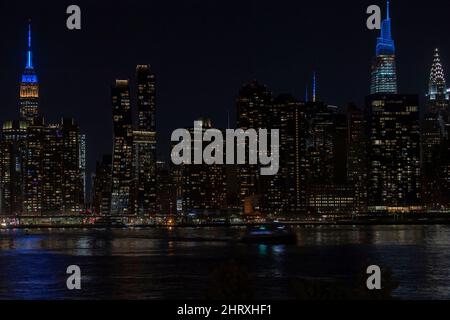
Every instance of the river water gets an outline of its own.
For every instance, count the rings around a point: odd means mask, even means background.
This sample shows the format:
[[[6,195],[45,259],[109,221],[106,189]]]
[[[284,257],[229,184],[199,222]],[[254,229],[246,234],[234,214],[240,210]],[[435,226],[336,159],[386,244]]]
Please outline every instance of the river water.
[[[195,299],[228,297],[266,299],[292,299],[296,297],[292,287],[297,279],[310,279],[320,281],[353,281],[370,265],[377,265],[384,270],[390,270],[399,287],[393,293],[395,297],[403,299],[450,299],[450,226],[320,226],[310,227],[302,226],[294,229],[298,236],[297,245],[247,245],[237,241],[246,229],[236,228],[132,229],[108,231],[81,229],[0,230],[0,299]],[[66,286],[66,270],[69,265],[79,265],[82,275],[82,290],[69,291]]]

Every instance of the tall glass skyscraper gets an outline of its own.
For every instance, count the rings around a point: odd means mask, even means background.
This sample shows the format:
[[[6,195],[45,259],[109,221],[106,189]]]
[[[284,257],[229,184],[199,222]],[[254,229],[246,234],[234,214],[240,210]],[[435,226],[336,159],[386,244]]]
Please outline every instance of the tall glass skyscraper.
[[[111,210],[111,214],[115,215],[128,214],[132,213],[132,184],[133,138],[132,115],[130,97],[130,89],[128,80],[116,80],[116,83],[112,90],[113,123],[114,131],[114,140],[112,170],[112,187]]]
[[[395,57],[395,46],[393,38],[392,40],[389,1],[387,3],[387,15],[385,20],[383,20],[381,28],[381,35],[377,38],[376,55],[372,66],[371,81],[371,94],[386,93],[397,94],[397,79]]]
[[[137,92],[137,109],[138,121],[137,130],[133,130],[133,179],[135,184],[134,201],[135,213],[140,214],[145,214],[156,213],[157,200],[156,199],[156,135],[156,84],[155,75],[152,73],[149,64],[136,66]]]

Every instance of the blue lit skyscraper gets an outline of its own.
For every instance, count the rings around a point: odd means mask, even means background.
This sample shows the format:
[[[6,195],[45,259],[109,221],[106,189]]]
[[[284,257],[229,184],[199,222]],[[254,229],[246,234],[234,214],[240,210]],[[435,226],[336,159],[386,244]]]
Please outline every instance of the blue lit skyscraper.
[[[371,83],[371,94],[386,93],[397,94],[397,79],[395,57],[395,46],[393,38],[392,40],[391,27],[391,22],[389,9],[389,0],[387,3],[387,15],[385,20],[383,20],[381,27],[381,35],[377,38],[376,57],[372,66]]]
[[[34,69],[32,57],[31,40],[31,22],[28,27],[28,36],[27,40],[28,42],[26,62],[26,67],[21,79],[20,88],[20,120],[25,121],[31,124],[38,114],[39,86],[38,79]]]

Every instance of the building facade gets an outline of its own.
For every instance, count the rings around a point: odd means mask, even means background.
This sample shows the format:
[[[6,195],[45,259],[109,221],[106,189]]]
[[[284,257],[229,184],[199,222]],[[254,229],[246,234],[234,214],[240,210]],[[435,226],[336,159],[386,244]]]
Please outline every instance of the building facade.
[[[218,164],[209,165],[204,163],[202,164],[194,164],[194,154],[196,146],[200,145],[201,141],[195,141],[196,134],[194,134],[195,128],[188,128],[192,138],[192,164],[183,164],[177,167],[180,183],[179,198],[181,201],[183,213],[210,214],[227,208],[227,191],[226,166]],[[202,137],[206,130],[213,129],[211,119],[202,118],[196,121],[202,122]]]
[[[24,181],[26,146],[27,129],[28,125],[25,121],[13,120],[15,121],[6,121],[3,125],[0,141],[1,152],[0,155],[0,191],[1,195],[0,202],[0,214],[14,215],[22,213],[24,209],[24,202],[25,196],[24,191]]]
[[[420,205],[420,129],[418,96],[412,95],[377,94],[366,97],[366,118],[368,138],[368,152],[369,162],[368,173],[369,191],[368,195],[370,211],[379,211],[400,212],[414,210]]]
[[[274,100],[270,107],[270,129],[280,129],[280,168],[277,175],[269,177],[265,177],[264,181],[267,192],[262,201],[263,211],[277,214],[292,214],[304,212],[306,205],[306,159],[305,154],[307,142],[306,135],[307,124],[305,103],[300,102],[290,95],[279,95]]]
[[[137,94],[137,130],[134,130],[133,135],[134,143],[133,158],[135,189],[135,212],[139,214],[155,214],[157,210],[157,173],[156,164],[157,160],[156,147],[156,82],[155,75],[152,73],[149,65],[138,65],[136,68]]]
[[[273,100],[271,91],[265,86],[260,84],[256,81],[252,81],[242,87],[237,98],[236,103],[237,110],[236,117],[236,125],[238,129],[248,130],[249,129],[256,129],[254,130],[269,128],[268,118],[269,110]],[[246,213],[259,210],[261,197],[265,194],[263,178],[261,178],[259,165],[247,164],[237,166],[237,173],[239,188],[239,198],[241,203],[245,209]],[[246,148],[246,154],[248,154],[248,148]]]
[[[109,215],[111,211],[112,180],[112,155],[103,155],[101,162],[97,161],[96,165],[96,169],[95,173],[92,178],[92,210],[94,214],[105,215]]]
[[[112,89],[112,105],[113,115],[114,137],[113,153],[112,172],[112,184],[111,215],[133,214],[133,201],[132,197],[133,191],[133,172],[132,168],[133,160],[133,132],[129,80],[117,80],[115,85]]]

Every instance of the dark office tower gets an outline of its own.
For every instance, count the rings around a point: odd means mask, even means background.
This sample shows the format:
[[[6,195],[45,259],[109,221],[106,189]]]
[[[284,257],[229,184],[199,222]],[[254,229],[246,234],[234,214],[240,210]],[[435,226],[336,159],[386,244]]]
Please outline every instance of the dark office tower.
[[[155,76],[151,71],[149,65],[138,65],[136,69],[137,85],[137,101],[138,123],[137,130],[133,131],[134,139],[133,157],[134,183],[134,212],[138,214],[156,214],[156,113]]]
[[[450,99],[447,87],[442,64],[440,58],[439,50],[435,48],[434,54],[433,63],[431,68],[427,98],[427,104],[428,112],[433,113],[438,113],[443,112],[448,113],[450,104]]]
[[[174,176],[169,165],[162,161],[157,161],[157,182],[158,180],[157,189],[157,214],[162,216],[173,215],[177,214],[176,197],[176,189],[174,181]]]
[[[185,213],[206,213],[216,212],[227,207],[226,204],[226,166],[217,164],[211,165],[203,164],[184,164],[178,167],[181,169],[181,192],[182,208]],[[211,120],[207,119],[196,120],[202,123],[202,136],[206,130],[212,129]],[[192,143],[192,163],[194,159],[195,141],[193,138]],[[187,128],[194,138],[194,128]]]
[[[244,130],[253,129],[257,130],[261,128],[268,128],[268,116],[269,108],[272,102],[272,94],[270,90],[256,81],[252,81],[241,89],[237,98],[236,107],[237,105],[237,127]],[[260,167],[257,165],[238,165],[239,191],[239,197],[242,204],[246,204],[245,209],[246,213],[251,213],[253,207],[257,207],[259,198],[264,194],[263,184],[260,178]]]
[[[368,172],[369,188],[369,211],[404,212],[418,209],[420,185],[420,141],[418,96],[412,95],[377,94],[366,97],[366,102],[369,155],[369,168]]]
[[[0,214],[19,214],[23,212],[24,192],[23,184],[24,172],[24,162],[26,141],[27,123],[18,121],[6,121],[3,125],[2,135],[0,141],[1,150],[0,155]]]
[[[307,201],[307,209],[309,213],[318,214],[347,214],[355,210],[355,199],[353,186],[347,184],[346,177],[347,167],[346,160],[348,145],[348,139],[346,139],[347,125],[345,115],[339,114],[336,106],[328,105],[322,102],[308,102],[306,105],[306,113],[307,123],[305,131],[306,137],[306,150],[305,154]]]
[[[305,156],[306,144],[306,125],[305,104],[298,101],[290,95],[279,95],[274,99],[273,103],[270,107],[270,126],[271,128],[280,130],[280,166],[278,174],[266,179],[267,189],[265,197],[262,201],[263,211],[274,213],[289,214],[299,213],[305,210],[306,206],[306,160]]]
[[[348,168],[348,164],[347,160],[349,148],[348,129],[348,125],[347,118],[345,114],[337,114],[335,120],[335,128],[333,146],[334,170],[333,176],[335,184],[342,185],[347,183]]]
[[[307,128],[306,126],[307,142],[306,150],[307,168],[307,185],[328,184],[333,184],[335,177],[335,169],[334,150],[336,126],[337,107],[320,102],[307,102],[306,106]]]
[[[11,215],[13,210],[12,207],[12,192],[11,181],[12,161],[13,157],[11,147],[9,144],[2,140],[0,140],[0,215]]]
[[[133,214],[133,203],[132,196],[133,190],[133,185],[132,181],[133,177],[132,165],[133,159],[133,139],[132,116],[130,100],[130,90],[128,80],[117,80],[115,85],[112,89],[113,127],[114,125],[114,139],[112,171],[112,188],[111,211],[112,215]]]
[[[241,88],[237,101],[237,127],[242,129],[257,128],[267,128],[267,120],[269,107],[272,102],[272,92],[265,86],[260,84],[255,80]]]
[[[29,24],[28,28],[28,38],[27,61],[25,70],[22,75],[22,79],[20,85],[20,119],[29,123],[31,123],[38,116],[39,86],[38,79],[34,69],[32,57],[31,40],[31,24]]]
[[[43,209],[42,205],[43,193],[43,187],[42,187],[44,176],[43,166],[42,166],[44,154],[44,138],[46,129],[42,118],[36,118],[32,125],[28,126],[27,132],[25,165],[24,176],[24,192],[25,196],[24,207],[24,212],[31,215],[36,214],[41,214]]]
[[[133,160],[134,194],[133,198],[134,202],[134,213],[142,215],[156,214],[156,137],[155,132],[145,131],[133,131]]]
[[[383,20],[381,28],[381,36],[377,39],[376,54],[372,67],[371,82],[371,94],[386,93],[393,94],[397,93],[397,80],[395,56],[395,45],[391,33],[391,22],[389,10],[389,1],[387,1],[387,16],[385,20]]]
[[[80,134],[78,125],[76,125],[73,119],[68,118],[62,120],[60,128],[62,139],[61,154],[62,162],[62,211],[66,214],[72,214],[79,213],[82,208],[83,196],[83,182],[81,177],[80,164]]]
[[[24,182],[25,195],[24,210],[26,214],[56,214],[60,212],[62,203],[62,157],[61,153],[62,141],[62,136],[58,126],[52,125],[45,125],[42,117],[38,117],[34,119],[33,124],[28,126],[27,131]]]
[[[92,209],[95,214],[106,215],[110,215],[111,203],[112,179],[111,173],[112,173],[112,155],[104,155],[101,162],[97,161],[96,166],[96,170],[93,178],[92,195],[93,193],[92,204]]]
[[[442,119],[439,112],[435,113],[430,112],[425,114],[422,120],[421,135],[421,159],[422,181],[422,195],[424,202],[428,209],[440,209],[442,200],[440,196],[442,192],[441,178],[444,177],[444,172],[442,172],[442,165],[444,165],[446,160],[443,156],[443,149],[446,140],[443,135],[441,123]]]
[[[178,214],[182,214],[183,212],[183,166],[177,165],[170,165],[168,169],[170,173],[170,182],[172,183],[174,190],[175,201],[176,213]],[[158,188],[160,188],[160,185],[158,181]]]
[[[440,165],[440,177],[438,186],[440,191],[439,198],[440,196],[439,205],[439,209],[449,209],[450,207],[450,147],[450,139],[444,139],[441,146],[441,151],[440,156],[441,160]]]
[[[137,100],[138,122],[138,130],[141,131],[156,132],[156,92],[155,75],[151,71],[149,65],[138,65],[136,69],[137,85]]]
[[[88,200],[87,193],[87,183],[86,160],[87,144],[86,139],[86,135],[84,134],[80,134],[79,139],[79,147],[80,145],[79,154],[79,163],[80,175],[82,183],[81,199],[81,203],[84,209],[86,204]]]
[[[42,140],[41,142],[42,152],[40,156],[41,160],[42,179],[40,182],[36,182],[41,196],[40,202],[42,214],[56,214],[65,213],[62,209],[64,198],[64,187],[63,183],[64,167],[63,141],[63,135],[58,125],[43,125],[40,132]]]
[[[280,159],[281,177],[284,184],[282,188],[284,195],[282,196],[283,206],[288,212],[294,213],[298,213],[306,209],[306,162],[307,136],[306,132],[307,128],[306,108],[304,104],[287,95],[281,95],[275,99],[273,106],[273,113],[271,119],[279,119],[279,124],[271,125],[272,128],[279,128],[280,132]],[[316,100],[316,86],[314,80],[313,91],[313,99]]]
[[[365,124],[363,112],[359,109],[354,104],[350,104],[347,109],[348,133],[347,179],[349,185],[354,187],[356,207],[359,213],[364,213],[367,209],[367,140],[365,134]]]

